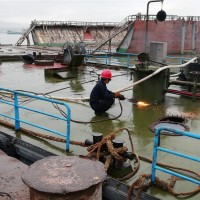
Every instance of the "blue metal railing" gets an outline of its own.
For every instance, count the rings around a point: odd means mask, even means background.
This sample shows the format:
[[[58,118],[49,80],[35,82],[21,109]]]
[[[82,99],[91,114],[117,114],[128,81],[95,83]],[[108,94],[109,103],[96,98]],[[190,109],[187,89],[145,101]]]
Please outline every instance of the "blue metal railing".
[[[6,104],[14,108],[14,116],[7,115],[0,112],[0,116],[11,119],[15,121],[15,130],[19,130],[20,128],[20,124],[21,122],[28,125],[41,129],[66,138],[66,151],[69,151],[70,143],[70,126],[71,114],[71,110],[68,104],[64,102],[59,101],[52,99],[47,98],[22,92],[10,90],[8,89],[0,88],[0,91],[8,92],[14,95],[14,101],[12,102],[10,102],[0,99],[0,103]],[[50,129],[46,127],[35,124],[26,120],[20,118],[20,110],[22,110],[22,109],[43,115],[51,117],[55,119],[61,120],[66,122],[66,133],[64,134],[60,132]],[[67,112],[67,116],[66,118],[62,117],[39,110],[30,108],[26,106],[19,105],[19,97],[21,96],[26,97],[43,101],[57,104],[62,105],[66,108]]]
[[[86,63],[89,62],[101,64],[104,64],[107,68],[107,65],[121,66],[122,67],[129,68],[138,63],[138,59],[137,58],[138,54],[127,53],[113,52],[108,52],[99,50],[95,51],[97,53],[95,54],[89,54],[93,51],[91,50],[87,50],[86,57],[85,56]],[[191,59],[191,58],[182,57],[170,56],[166,56],[166,64],[169,65],[178,65],[182,64],[187,61]]]
[[[90,54],[92,51],[89,50],[86,55],[86,63],[89,62],[97,63],[100,64],[104,64],[107,68],[107,65],[121,66],[122,67],[128,68],[134,65],[134,63],[138,63],[136,62],[137,56],[139,54],[124,53],[100,51],[94,51],[98,54]]]
[[[200,162],[200,159],[195,157],[184,154],[174,151],[164,148],[160,147],[159,145],[160,141],[160,137],[161,131],[166,131],[171,132],[176,134],[180,134],[180,135],[189,137],[200,140],[200,135],[195,134],[190,132],[184,132],[177,130],[172,129],[164,127],[161,127],[156,130],[154,140],[153,158],[152,167],[151,178],[151,182],[154,183],[155,181],[155,174],[156,170],[158,170],[172,175],[187,180],[196,184],[200,185],[200,181],[189,177],[175,172],[156,165],[157,159],[157,152],[160,151],[184,158],[198,162]]]

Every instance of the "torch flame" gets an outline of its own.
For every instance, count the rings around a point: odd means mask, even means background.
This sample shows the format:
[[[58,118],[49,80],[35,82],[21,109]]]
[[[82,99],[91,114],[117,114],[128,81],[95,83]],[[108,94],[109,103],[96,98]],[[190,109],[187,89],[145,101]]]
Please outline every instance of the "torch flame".
[[[137,104],[139,107],[146,107],[150,105],[151,104],[146,103],[142,101],[138,101]]]

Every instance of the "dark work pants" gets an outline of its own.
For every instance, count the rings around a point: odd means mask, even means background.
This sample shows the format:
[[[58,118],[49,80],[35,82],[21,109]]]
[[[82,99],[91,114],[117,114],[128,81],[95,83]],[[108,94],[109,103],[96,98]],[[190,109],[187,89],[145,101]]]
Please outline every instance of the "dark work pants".
[[[96,112],[104,112],[108,110],[113,104],[114,103],[114,99],[109,99],[111,100],[102,100],[98,103],[93,105],[91,105],[92,109]]]

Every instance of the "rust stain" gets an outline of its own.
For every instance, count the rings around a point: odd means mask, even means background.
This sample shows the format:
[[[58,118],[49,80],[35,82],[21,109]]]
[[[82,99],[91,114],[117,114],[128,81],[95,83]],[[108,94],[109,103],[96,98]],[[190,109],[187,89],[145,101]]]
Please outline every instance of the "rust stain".
[[[7,156],[5,153],[0,150],[0,164],[1,162],[0,169],[0,191],[6,193],[7,193],[15,200],[29,200],[29,189],[23,182],[21,178],[21,173],[26,171],[28,168],[29,167],[18,160],[12,157]],[[2,199],[9,199],[8,196],[3,196]]]
[[[84,190],[92,186],[104,181],[106,177],[106,173],[104,167],[102,163],[98,161],[93,161],[89,159],[84,159],[77,156],[51,156],[46,158],[45,158],[36,162],[32,165],[30,167],[22,176],[23,181],[31,188],[38,191],[43,192],[55,194],[64,194],[77,191]]]

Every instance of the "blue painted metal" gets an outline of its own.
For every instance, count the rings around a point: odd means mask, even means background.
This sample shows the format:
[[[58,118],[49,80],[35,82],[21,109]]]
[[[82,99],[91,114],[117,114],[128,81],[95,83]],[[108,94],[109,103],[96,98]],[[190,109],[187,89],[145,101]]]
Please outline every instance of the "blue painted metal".
[[[105,64],[107,67],[108,63],[110,65],[118,66],[119,65],[119,61],[118,61],[120,58],[120,66],[128,68],[132,65],[134,65],[130,63],[135,61],[135,56],[136,58],[137,54],[125,53],[117,53],[117,55],[116,56],[116,52],[97,51],[95,52],[98,54],[89,54],[89,52],[88,50],[86,62],[90,62],[99,63]],[[108,60],[109,58],[109,62]]]
[[[45,130],[52,133],[59,135],[66,138],[66,151],[69,151],[70,145],[70,127],[71,115],[71,111],[70,107],[67,103],[44,97],[30,94],[22,92],[15,91],[7,89],[1,88],[0,89],[0,90],[14,94],[14,102],[12,103],[5,101],[0,99],[0,102],[8,105],[13,107],[14,109],[14,117],[1,113],[0,112],[0,116],[7,117],[5,118],[13,119],[15,122],[15,130],[19,130],[20,128],[20,122],[40,129]],[[53,130],[50,129],[46,127],[40,126],[28,121],[21,119],[20,118],[20,111],[21,109],[26,110],[43,115],[47,116],[64,121],[66,121],[67,125],[66,126],[66,133],[64,134],[60,132]],[[62,105],[66,108],[67,114],[66,118],[55,115],[45,112],[27,107],[28,106],[24,106],[18,105],[18,100],[19,96],[29,97],[29,98],[33,99],[37,99],[39,100],[57,104]]]
[[[154,183],[155,181],[155,176],[156,170],[159,170],[172,175],[176,176],[194,183],[200,185],[200,181],[183,175],[172,171],[158,166],[156,165],[157,161],[157,152],[160,151],[162,151],[171,154],[181,157],[198,162],[200,162],[200,159],[195,157],[184,154],[182,154],[178,152],[172,151],[168,149],[160,147],[159,146],[160,142],[160,137],[161,131],[167,131],[172,133],[181,134],[181,135],[189,137],[200,140],[200,135],[194,133],[188,132],[183,132],[178,130],[172,129],[165,127],[161,127],[157,129],[156,130],[154,140],[153,157],[151,175],[151,183]]]
[[[130,65],[130,55],[128,53],[127,58],[127,64],[126,65],[128,69]]]
[[[105,54],[105,65],[107,68],[108,60],[108,54]]]
[[[186,176],[172,171],[158,166],[156,166],[156,169],[164,172],[172,175],[180,178],[183,179],[187,180],[196,184],[200,185],[200,181]]]
[[[15,130],[19,130],[20,128],[19,112],[18,101],[17,93],[14,93],[14,103],[15,117]]]
[[[128,68],[133,65],[136,61],[138,54],[127,53],[115,52],[100,51],[98,50],[94,52],[97,54],[89,54],[93,51],[90,50],[87,50],[86,57],[86,63],[88,62],[101,63],[107,65],[105,66],[109,65],[107,64],[117,66],[119,65],[119,61],[118,61],[120,58],[120,66],[123,67]],[[166,59],[174,60],[174,62],[166,62],[166,64],[173,65],[178,65],[182,64],[186,61],[190,60],[191,58],[180,57],[170,56],[166,56]],[[108,59],[109,57],[109,61],[108,63]]]
[[[178,153],[178,152],[166,149],[165,148],[157,147],[157,150],[165,152],[171,154],[181,157],[195,161],[200,162],[200,159],[192,156],[188,156],[184,154]]]

